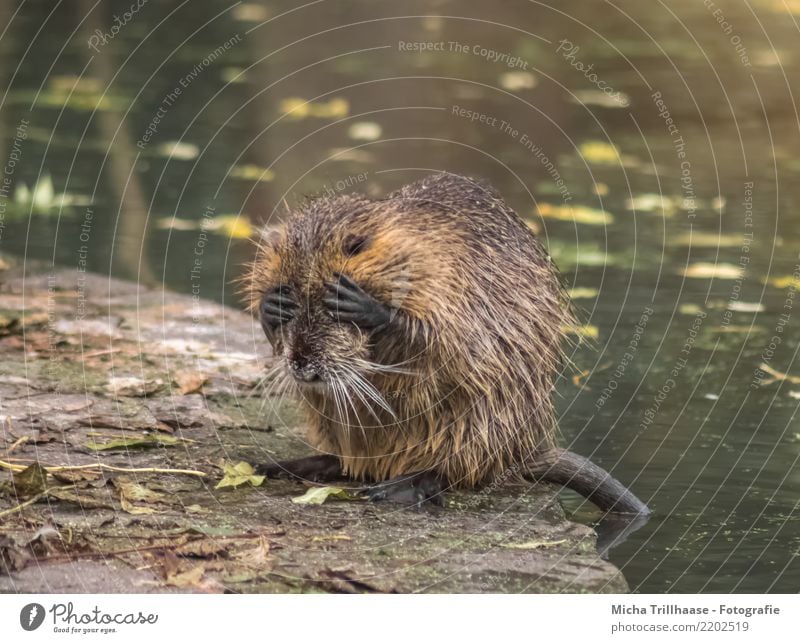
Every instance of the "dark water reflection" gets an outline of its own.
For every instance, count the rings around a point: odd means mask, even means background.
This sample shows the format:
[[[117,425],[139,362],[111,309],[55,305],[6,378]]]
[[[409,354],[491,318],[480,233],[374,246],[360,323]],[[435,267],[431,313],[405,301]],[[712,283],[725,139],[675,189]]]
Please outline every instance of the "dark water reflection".
[[[800,543],[800,431],[796,419],[800,379],[771,381],[757,370],[761,363],[797,378],[798,318],[794,296],[799,259],[798,114],[793,94],[800,78],[797,2],[671,2],[493,3],[415,2],[209,3],[147,2],[114,35],[113,16],[127,12],[131,2],[87,2],[7,4],[0,6],[0,77],[4,91],[0,159],[14,159],[2,227],[2,251],[154,282],[234,303],[230,282],[250,254],[248,222],[262,223],[303,194],[355,189],[379,194],[433,169],[487,176],[542,235],[563,271],[592,340],[571,355],[576,368],[559,386],[562,432],[575,449],[612,469],[655,508],[655,518],[610,555],[640,591],[798,591]],[[590,521],[592,511],[567,497],[567,504]]]

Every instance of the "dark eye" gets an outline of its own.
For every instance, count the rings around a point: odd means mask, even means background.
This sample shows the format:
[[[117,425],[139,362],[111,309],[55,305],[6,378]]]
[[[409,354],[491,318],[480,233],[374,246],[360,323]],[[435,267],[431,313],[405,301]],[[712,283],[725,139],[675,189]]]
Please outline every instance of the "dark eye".
[[[343,247],[344,254],[348,256],[353,256],[359,254],[368,247],[368,241],[367,237],[359,235],[350,235],[345,239]]]

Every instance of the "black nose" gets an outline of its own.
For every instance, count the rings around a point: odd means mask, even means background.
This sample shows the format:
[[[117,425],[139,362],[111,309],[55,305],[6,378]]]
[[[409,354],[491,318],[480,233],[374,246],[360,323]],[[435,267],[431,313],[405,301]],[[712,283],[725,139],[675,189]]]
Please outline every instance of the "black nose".
[[[299,381],[309,383],[321,380],[318,370],[303,356],[297,356],[290,359],[289,362],[290,369],[294,378]]]

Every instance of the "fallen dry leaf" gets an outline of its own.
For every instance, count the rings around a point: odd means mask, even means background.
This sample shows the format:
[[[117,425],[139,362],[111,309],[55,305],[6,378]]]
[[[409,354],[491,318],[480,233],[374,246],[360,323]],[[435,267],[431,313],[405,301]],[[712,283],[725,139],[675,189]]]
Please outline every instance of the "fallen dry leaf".
[[[177,387],[178,391],[181,395],[185,395],[198,392],[208,380],[208,375],[194,370],[177,371],[173,376],[173,380]]]
[[[364,498],[352,495],[344,488],[329,486],[323,487],[314,487],[310,488],[301,496],[291,498],[294,504],[309,505],[320,505],[326,502],[330,498],[341,500],[359,500]]]
[[[240,551],[235,554],[235,558],[244,565],[249,567],[262,568],[270,561],[270,543],[264,536],[260,536],[258,544],[254,547]]]
[[[163,380],[156,378],[147,380],[136,377],[112,377],[106,385],[106,391],[111,395],[115,397],[144,397],[152,394],[163,388],[164,384]]]
[[[247,484],[254,486],[260,486],[266,477],[262,475],[256,475],[252,465],[242,461],[237,463],[223,463],[223,477],[216,486],[215,489],[228,488],[235,488]]]
[[[148,448],[174,446],[182,442],[181,439],[167,435],[153,434],[150,434],[139,437],[133,438],[121,438],[102,443],[90,442],[84,446],[93,451],[101,451],[136,448]]]
[[[531,541],[520,543],[512,543],[504,544],[504,547],[516,549],[521,549],[525,550],[545,548],[553,547],[567,542],[566,538],[561,540],[551,541],[542,540],[536,541]]]
[[[159,509],[140,503],[164,503],[168,502],[168,498],[165,494],[151,490],[146,487],[127,478],[121,477],[112,479],[112,485],[118,490],[121,507],[125,512],[136,515],[149,514],[157,513]]]
[[[44,492],[46,488],[47,472],[39,463],[34,463],[23,470],[13,475],[12,485],[16,496],[20,498],[28,498]]]

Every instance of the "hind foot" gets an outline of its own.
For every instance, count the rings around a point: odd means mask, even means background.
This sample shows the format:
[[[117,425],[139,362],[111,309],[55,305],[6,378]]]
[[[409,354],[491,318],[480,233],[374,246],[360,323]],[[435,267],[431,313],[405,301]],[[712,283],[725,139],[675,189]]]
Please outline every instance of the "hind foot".
[[[316,455],[297,459],[275,462],[267,464],[256,465],[255,470],[257,474],[272,478],[298,478],[302,480],[313,482],[327,482],[344,479],[344,476],[339,459],[332,455]]]
[[[415,506],[419,509],[426,503],[443,506],[443,492],[446,485],[445,480],[438,474],[429,471],[410,474],[382,482],[363,490],[362,494],[372,501],[388,501]]]

